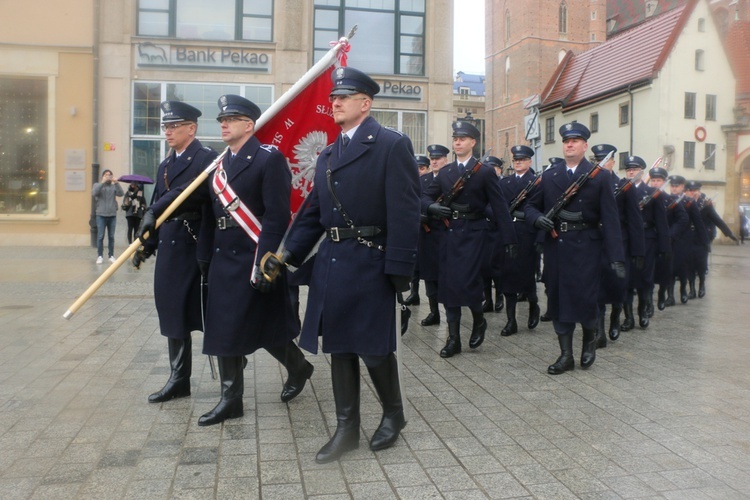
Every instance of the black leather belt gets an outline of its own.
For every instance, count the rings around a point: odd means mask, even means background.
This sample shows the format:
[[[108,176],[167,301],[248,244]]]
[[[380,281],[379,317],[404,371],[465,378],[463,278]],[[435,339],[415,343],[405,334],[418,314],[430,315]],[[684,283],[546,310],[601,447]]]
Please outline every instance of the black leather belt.
[[[562,232],[577,231],[595,228],[599,225],[583,222],[573,222],[561,221],[557,223],[556,222],[555,227],[557,232]]]
[[[451,216],[452,219],[460,219],[473,220],[482,219],[486,217],[483,212],[474,212],[468,211],[466,212],[462,211],[454,210]]]
[[[655,224],[652,222],[644,222],[643,225],[644,229],[651,229],[655,227]]]
[[[521,221],[525,221],[525,214],[523,211],[517,210],[512,212],[513,222]]]
[[[224,230],[236,227],[241,227],[232,217],[221,217],[216,219],[216,228],[219,230]]]
[[[338,242],[345,239],[364,237],[372,237],[382,233],[383,231],[379,228],[375,226],[361,226],[359,227],[332,227],[326,231],[327,236],[334,242]]]
[[[201,220],[201,214],[196,212],[187,212],[182,214],[177,215],[166,220],[165,222],[180,221],[194,221]]]

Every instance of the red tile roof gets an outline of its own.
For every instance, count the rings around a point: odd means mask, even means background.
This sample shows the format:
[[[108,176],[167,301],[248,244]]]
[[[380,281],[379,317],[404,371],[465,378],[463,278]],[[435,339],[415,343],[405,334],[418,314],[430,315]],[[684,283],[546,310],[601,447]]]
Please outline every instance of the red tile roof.
[[[646,20],[645,11],[645,4],[644,0],[607,0],[607,20],[616,22],[613,28],[608,34],[612,36],[636,25]],[[687,0],[659,0],[652,17],[662,14],[679,6],[683,6]]]
[[[568,53],[558,66],[541,95],[542,99],[540,108],[544,110],[556,106],[561,106],[567,110],[622,92],[630,86],[635,87],[649,83],[658,75],[684,25],[698,0],[689,0],[687,4],[668,11],[614,37],[593,49],[578,54]]]
[[[731,25],[725,41],[726,48],[730,62],[736,77],[736,91],[739,97],[746,98],[750,97],[750,22],[746,21],[736,21]]]

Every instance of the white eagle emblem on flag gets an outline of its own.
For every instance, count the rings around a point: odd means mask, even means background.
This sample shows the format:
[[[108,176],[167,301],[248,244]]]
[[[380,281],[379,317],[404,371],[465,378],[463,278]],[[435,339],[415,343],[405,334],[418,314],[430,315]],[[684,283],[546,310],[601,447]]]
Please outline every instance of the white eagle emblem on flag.
[[[300,191],[303,197],[307,197],[311,191],[318,157],[329,141],[327,135],[324,131],[313,131],[305,135],[293,149],[296,164],[290,164],[292,175],[292,188]]]

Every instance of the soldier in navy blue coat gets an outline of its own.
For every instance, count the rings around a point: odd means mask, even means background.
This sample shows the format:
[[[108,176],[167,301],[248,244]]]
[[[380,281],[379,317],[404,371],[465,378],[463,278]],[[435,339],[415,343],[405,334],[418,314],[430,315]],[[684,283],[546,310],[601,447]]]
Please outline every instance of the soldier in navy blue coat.
[[[421,278],[420,273],[419,258],[418,260],[410,286],[410,293],[408,297],[402,301],[405,306],[420,304],[419,289],[419,283]],[[431,181],[430,168],[430,159],[424,155],[415,155],[415,158],[419,172],[420,178],[420,185],[423,186]],[[420,234],[420,241],[424,229],[423,225]]]
[[[547,312],[551,316],[562,354],[555,363],[548,367],[548,374],[559,374],[574,368],[572,338],[576,323],[581,323],[583,331],[581,366],[586,369],[594,363],[596,347],[596,333],[602,252],[606,252],[612,266],[623,279],[625,275],[624,256],[618,215],[609,175],[591,176],[574,197],[553,220],[546,216],[573,182],[594,168],[585,158],[590,132],[583,124],[573,122],[563,125],[559,131],[563,141],[564,162],[553,165],[544,174],[539,188],[527,202],[525,212],[529,224],[548,233],[544,242],[544,259],[548,300]]]
[[[707,198],[705,194],[701,193],[702,184],[697,181],[689,181],[686,185],[686,194],[694,199],[699,208],[708,235],[709,245],[705,247],[698,247],[696,262],[696,272],[690,276],[691,289],[695,290],[695,276],[697,275],[699,282],[697,297],[703,298],[706,292],[705,283],[705,279],[708,272],[708,255],[711,250],[711,244],[717,235],[717,228],[721,230],[724,235],[739,244],[739,240],[736,236],[715,210],[711,199]]]
[[[504,301],[502,293],[501,277],[505,263],[505,249],[503,245],[499,226],[488,210],[488,219],[489,223],[487,249],[489,262],[485,263],[484,278],[484,293],[483,312],[501,312],[504,306]],[[493,167],[497,175],[498,183],[502,178],[504,161],[494,156],[488,156],[484,158],[484,163],[489,166]],[[495,297],[493,302],[493,284],[495,291]]]
[[[614,341],[619,338],[620,326],[620,317],[626,297],[627,280],[632,271],[632,267],[643,268],[645,249],[644,232],[637,194],[632,183],[628,186],[628,179],[620,179],[613,170],[615,161],[613,157],[602,167],[609,172],[618,212],[625,257],[626,279],[620,279],[611,268],[608,256],[602,254],[602,280],[599,296],[599,313],[597,329],[597,348],[603,348],[607,346],[607,336],[605,332],[605,326],[606,304],[611,304],[610,321],[608,333],[610,339]],[[601,162],[609,153],[618,151],[614,146],[607,144],[600,144],[592,147],[592,151],[597,162]]]
[[[430,309],[430,313],[420,322],[421,326],[431,326],[440,324],[440,317],[438,301],[438,287],[440,242],[446,228],[443,221],[423,211],[420,231],[418,264],[421,279],[425,281],[425,287]],[[430,163],[430,172],[420,177],[421,189],[420,193],[424,193],[437,176],[441,169],[448,164],[448,156],[450,152],[448,148],[439,144],[432,144],[427,147]]]
[[[678,196],[665,193],[659,197],[664,203],[669,229],[671,250],[668,258],[657,259],[654,281],[659,285],[657,296],[657,308],[663,311],[666,307],[675,305],[674,292],[675,273],[674,264],[678,250],[678,242],[683,234],[689,233],[689,218],[682,204],[678,202]],[[650,187],[657,189],[662,189],[669,175],[667,169],[656,167],[649,171]]]
[[[628,331],[634,327],[633,301],[635,292],[638,296],[638,308],[639,324],[641,328],[648,328],[653,309],[653,298],[654,275],[657,256],[664,258],[670,251],[669,231],[665,207],[659,198],[664,192],[650,187],[640,180],[635,187],[636,194],[638,198],[645,238],[645,248],[644,263],[641,269],[635,269],[631,272],[625,306],[625,320],[621,326],[621,331]],[[630,156],[625,160],[626,174],[631,179],[646,168],[646,162],[639,156]]]
[[[383,408],[381,423],[370,441],[370,450],[377,451],[393,446],[406,423],[397,371],[395,318],[396,293],[407,290],[416,260],[420,218],[418,172],[410,139],[399,132],[381,126],[370,114],[373,99],[381,87],[367,75],[351,67],[335,69],[332,75],[334,85],[330,97],[333,117],[343,133],[320,154],[309,206],[297,217],[289,233],[281,259],[270,257],[266,266],[269,271],[280,268],[283,263],[296,264],[305,258],[322,236],[313,271],[300,345],[308,351],[317,353],[320,336],[323,352],[331,353],[331,373],[337,425],[335,433],[316,455],[317,463],[334,462],[345,452],[359,447],[360,427],[360,358],[366,366]]]
[[[523,206],[537,188],[535,186],[511,214],[513,225],[519,246],[519,253],[516,259],[505,262],[500,280],[505,300],[507,322],[501,332],[501,336],[508,336],[518,332],[516,316],[516,310],[518,294],[526,294],[529,305],[529,312],[527,327],[531,330],[538,325],[541,312],[538,303],[535,277],[537,253],[536,248],[536,241],[539,231],[527,223]],[[500,186],[504,197],[510,205],[526,187],[534,183],[537,179],[531,167],[531,158],[535,155],[533,149],[523,144],[511,147],[513,174],[500,179]]]
[[[189,201],[180,206],[176,212],[155,231],[151,231],[150,237],[136,253],[133,261],[137,268],[151,254],[158,253],[155,265],[154,286],[154,297],[159,320],[161,334],[167,338],[170,367],[170,376],[163,388],[147,397],[149,402],[156,403],[191,395],[190,381],[192,362],[191,331],[203,331],[202,314],[201,273],[196,259],[197,239],[206,220],[206,212],[198,202]],[[172,189],[192,180],[218,155],[212,149],[205,147],[196,138],[197,122],[202,112],[188,104],[178,101],[163,101],[161,107],[163,112],[162,128],[171,151],[158,167],[154,191],[151,204],[157,202]]]
[[[684,194],[681,202],[688,216],[689,222],[689,228],[675,246],[674,267],[675,276],[680,282],[680,300],[684,305],[691,298],[696,298],[694,281],[689,294],[687,290],[689,278],[694,271],[696,259],[705,252],[710,243],[709,236],[700,213],[699,207],[693,198],[686,196],[686,179],[682,176],[670,176],[670,189],[672,194],[679,197]]]
[[[197,259],[207,271],[208,285],[203,353],[217,356],[221,387],[221,398],[216,407],[199,418],[198,424],[202,426],[212,425],[243,415],[244,370],[245,356],[262,347],[285,366],[289,375],[281,394],[281,400],[286,403],[301,392],[314,370],[293,340],[299,333],[284,272],[274,286],[259,278],[259,261],[267,251],[276,251],[287,229],[290,217],[291,173],[285,158],[275,147],[261,144],[254,134],[256,121],[261,113],[257,105],[239,95],[225,95],[220,98],[218,120],[221,124],[222,138],[230,150],[221,163],[188,199],[198,200],[211,209],[210,231],[202,231],[199,238]],[[143,220],[152,219],[165,209],[171,198],[175,198],[182,189],[175,189],[150,208]],[[245,230],[234,214],[242,220],[254,218],[260,223],[254,230]],[[231,201],[220,198],[225,192]]]
[[[468,122],[459,121],[453,123],[453,147],[457,159],[442,169],[440,174],[422,195],[422,207],[424,211],[447,222],[447,229],[441,240],[438,301],[445,305],[448,325],[448,340],[439,354],[446,359],[461,352],[460,328],[461,306],[467,306],[472,311],[473,323],[469,345],[473,350],[482,344],[487,326],[482,307],[484,290],[482,270],[486,252],[488,225],[485,209],[489,205],[493,216],[500,229],[502,242],[508,250],[511,257],[515,257],[517,250],[517,240],[508,209],[508,204],[502,194],[494,168],[480,164],[471,155],[480,133],[478,129]],[[462,177],[466,179],[462,189],[455,196],[454,185]]]

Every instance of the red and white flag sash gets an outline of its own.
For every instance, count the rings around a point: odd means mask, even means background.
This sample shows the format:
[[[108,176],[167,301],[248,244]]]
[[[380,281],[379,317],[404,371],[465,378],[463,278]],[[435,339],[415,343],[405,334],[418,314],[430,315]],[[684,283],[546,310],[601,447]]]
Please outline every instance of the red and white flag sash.
[[[221,202],[226,213],[230,215],[235,222],[240,226],[257,245],[262,228],[262,224],[236,194],[231,187],[227,180],[226,173],[222,166],[218,166],[214,174],[213,181],[213,188],[215,193]]]

